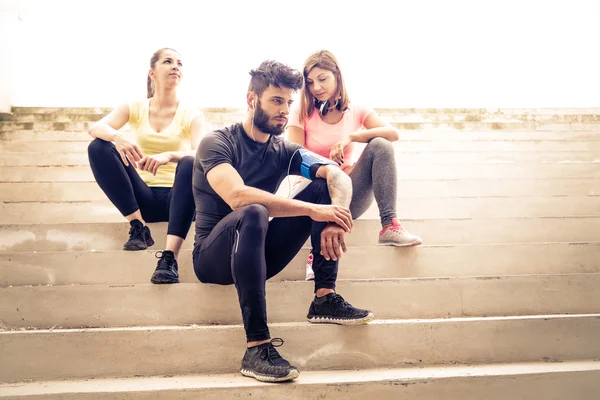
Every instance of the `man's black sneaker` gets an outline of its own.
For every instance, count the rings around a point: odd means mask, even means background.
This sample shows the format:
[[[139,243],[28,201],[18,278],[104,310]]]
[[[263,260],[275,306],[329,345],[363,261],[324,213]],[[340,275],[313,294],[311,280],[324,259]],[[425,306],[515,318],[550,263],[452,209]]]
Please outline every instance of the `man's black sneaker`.
[[[143,250],[150,246],[154,245],[154,241],[151,236],[150,231],[148,227],[143,225],[139,220],[134,220],[130,222],[129,240],[124,244],[123,249],[128,251]]]
[[[281,346],[284,341],[280,338],[273,338],[270,342],[255,346],[247,349],[242,361],[241,372],[244,376],[251,377],[264,382],[281,382],[295,379],[299,376],[299,372],[297,368],[293,366],[279,354],[275,347]]]
[[[316,296],[310,306],[307,317],[309,322],[316,323],[331,323],[343,325],[352,325],[365,324],[374,319],[374,315],[371,311],[355,308],[347,302],[338,293],[331,293],[318,299]]]
[[[174,257],[174,253],[171,251],[166,250],[162,251],[158,251],[155,255],[159,260],[156,268],[151,278],[151,282],[155,284],[166,284],[179,283],[178,270],[178,266],[177,262]]]

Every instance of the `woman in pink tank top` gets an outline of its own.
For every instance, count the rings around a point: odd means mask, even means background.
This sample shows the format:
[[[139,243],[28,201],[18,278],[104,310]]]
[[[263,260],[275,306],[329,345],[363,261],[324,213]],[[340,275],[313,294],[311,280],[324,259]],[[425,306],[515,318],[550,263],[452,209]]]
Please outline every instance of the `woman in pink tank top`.
[[[350,207],[354,219],[360,217],[376,199],[382,227],[379,233],[378,241],[379,245],[390,245],[404,247],[422,244],[421,239],[405,230],[397,219],[396,210],[397,176],[394,152],[392,142],[397,141],[399,136],[395,128],[381,119],[373,109],[351,102],[347,93],[339,64],[333,54],[325,49],[311,55],[305,62],[303,68],[305,86],[301,91],[299,106],[291,112],[287,130],[289,140],[301,144],[309,150],[335,161],[351,177],[353,186],[353,196]],[[311,252],[307,266],[307,280],[312,276],[311,260],[313,256]],[[355,143],[367,143],[363,151],[359,155]]]

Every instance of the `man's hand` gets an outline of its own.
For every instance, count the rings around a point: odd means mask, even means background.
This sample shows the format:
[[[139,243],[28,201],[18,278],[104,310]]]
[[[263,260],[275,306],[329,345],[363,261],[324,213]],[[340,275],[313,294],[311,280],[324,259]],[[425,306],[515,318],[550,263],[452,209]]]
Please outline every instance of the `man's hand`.
[[[352,141],[347,137],[342,139],[334,144],[331,148],[329,158],[334,161],[341,165],[344,163],[344,151]]]
[[[117,133],[113,139],[115,146],[120,155],[125,166],[129,166],[128,160],[131,161],[134,166],[137,166],[137,162],[144,157],[139,147],[134,143],[120,133]]]
[[[342,257],[343,252],[347,251],[345,240],[346,231],[338,225],[334,224],[328,224],[322,232],[321,235],[321,253],[327,261],[331,259],[336,261]]]
[[[335,223],[345,231],[350,232],[353,226],[353,220],[349,209],[344,207],[333,205],[324,205],[312,204],[311,211],[309,217],[314,221]]]
[[[171,161],[171,156],[166,153],[162,153],[154,155],[145,156],[138,161],[138,168],[141,170],[147,171],[155,175],[159,167],[168,163]]]

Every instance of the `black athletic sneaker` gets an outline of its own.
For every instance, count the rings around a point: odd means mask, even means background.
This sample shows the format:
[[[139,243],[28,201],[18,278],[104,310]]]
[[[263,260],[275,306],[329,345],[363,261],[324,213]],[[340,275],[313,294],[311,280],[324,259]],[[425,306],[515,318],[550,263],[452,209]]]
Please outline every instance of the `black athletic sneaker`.
[[[359,309],[354,307],[347,302],[338,293],[331,293],[318,299],[316,296],[310,306],[307,317],[309,322],[316,323],[331,323],[343,325],[352,325],[365,324],[374,319],[374,315],[371,311]]]
[[[151,236],[150,231],[148,227],[143,225],[139,220],[134,220],[130,222],[129,240],[124,244],[123,249],[128,251],[143,250],[150,246],[154,245],[154,241]]]
[[[151,282],[155,284],[166,284],[179,283],[178,270],[178,266],[177,262],[174,257],[174,253],[171,251],[166,250],[162,251],[158,251],[155,255],[159,260],[156,268],[151,278]]]
[[[247,349],[242,361],[241,372],[244,376],[251,377],[264,382],[281,382],[295,379],[299,376],[299,372],[297,368],[293,366],[279,354],[275,347],[279,347],[285,342],[280,338],[274,338],[269,342],[253,347]]]

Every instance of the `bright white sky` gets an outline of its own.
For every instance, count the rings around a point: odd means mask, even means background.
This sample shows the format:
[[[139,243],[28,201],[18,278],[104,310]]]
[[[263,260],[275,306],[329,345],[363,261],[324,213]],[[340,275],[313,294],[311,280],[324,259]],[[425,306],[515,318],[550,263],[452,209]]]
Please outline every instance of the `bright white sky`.
[[[173,47],[180,52],[185,64],[181,95],[198,106],[215,107],[224,106],[243,107],[249,77],[248,71],[265,59],[275,59],[299,68],[310,53],[325,48],[334,52],[341,64],[351,98],[374,107],[600,107],[600,58],[598,50],[600,35],[600,0],[545,1],[529,0],[426,0],[396,1],[388,0],[348,1],[216,0],[212,1],[164,0],[132,1],[0,0],[4,21],[14,17],[16,23],[0,28],[5,73],[0,83],[11,90],[13,105],[113,106],[119,103],[144,96],[148,62],[153,51],[162,47]]]

